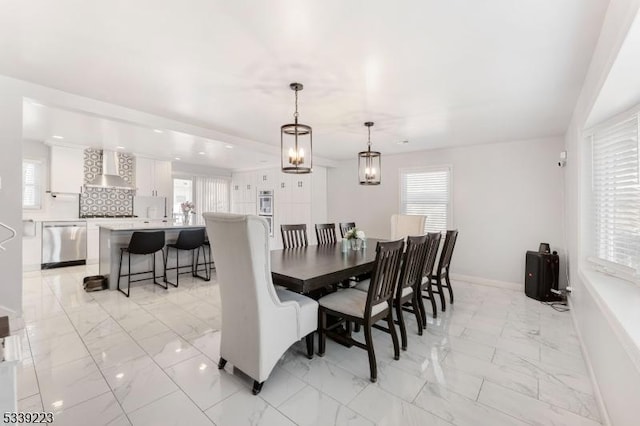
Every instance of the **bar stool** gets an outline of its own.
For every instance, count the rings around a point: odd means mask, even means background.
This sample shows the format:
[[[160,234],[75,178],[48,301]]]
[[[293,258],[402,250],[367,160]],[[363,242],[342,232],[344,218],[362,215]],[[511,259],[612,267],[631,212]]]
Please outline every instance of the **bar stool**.
[[[172,244],[167,244],[167,249],[165,255],[165,282],[178,288],[179,282],[180,268],[187,265],[179,266],[179,252],[182,251],[188,250],[192,252],[192,256],[191,273],[193,277],[198,277],[206,280],[207,278],[197,274],[197,259],[193,252],[197,249],[199,249],[203,246],[205,239],[205,228],[200,229],[190,230],[184,230],[180,231],[176,242]],[[167,268],[169,253],[171,248],[176,249],[176,268]],[[166,271],[169,269],[176,269],[176,283],[170,282],[166,276]]]
[[[128,247],[121,248],[121,252],[118,275],[117,290],[130,297],[130,286],[131,282],[136,282],[146,280],[149,278],[131,280],[131,276],[152,273],[153,275],[153,282],[167,290],[168,288],[167,284],[163,285],[156,281],[156,268],[155,253],[159,251],[163,251],[164,274],[163,277],[166,283],[166,261],[164,255],[165,231],[141,232],[135,231],[132,235]],[[140,255],[152,255],[153,263],[153,270],[141,272],[131,273],[131,254]],[[126,251],[128,255],[128,274],[121,274],[123,255]],[[128,277],[128,284],[126,294],[120,287],[120,281],[123,276]]]
[[[206,281],[210,281],[211,277],[211,270],[215,268],[212,258],[211,253],[211,247],[210,242],[207,238],[201,247],[198,248],[196,253],[196,275]],[[204,267],[205,275],[207,276],[203,277],[197,274],[199,270],[199,266],[200,252],[202,248]],[[207,257],[207,252],[208,254],[208,260]]]

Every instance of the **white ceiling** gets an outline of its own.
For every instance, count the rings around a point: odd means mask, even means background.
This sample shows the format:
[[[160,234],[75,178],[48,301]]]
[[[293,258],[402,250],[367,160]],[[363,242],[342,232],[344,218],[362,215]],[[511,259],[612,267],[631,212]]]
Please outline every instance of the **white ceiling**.
[[[0,74],[2,74],[235,136],[237,140],[256,141],[278,149],[280,125],[292,120],[293,92],[287,87],[291,81],[301,81],[306,87],[300,94],[300,121],[314,128],[314,154],[333,160],[351,158],[366,145],[365,121],[375,121],[371,136],[374,149],[389,153],[559,135],[566,129],[594,48],[608,0],[465,0],[443,1],[327,0],[319,2],[284,0],[271,1],[153,0],[94,2],[65,0],[20,2],[3,0],[0,18]],[[177,157],[198,146],[198,140],[165,137],[158,140],[162,149]],[[128,145],[143,144],[134,131]]]

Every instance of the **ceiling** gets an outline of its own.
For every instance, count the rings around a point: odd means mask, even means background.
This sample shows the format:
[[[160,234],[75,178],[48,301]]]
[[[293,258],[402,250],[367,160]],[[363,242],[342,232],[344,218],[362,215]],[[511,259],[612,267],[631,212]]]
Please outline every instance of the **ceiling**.
[[[292,120],[294,97],[288,83],[299,80],[306,87],[300,94],[300,121],[314,128],[314,154],[332,160],[350,159],[366,146],[365,121],[374,121],[372,144],[384,154],[550,136],[564,134],[590,61],[608,2],[604,0],[469,0],[439,1],[327,0],[320,2],[284,0],[268,1],[232,1],[195,0],[187,3],[163,0],[93,2],[64,0],[19,2],[3,0],[0,18],[0,74],[231,135],[235,146],[252,152],[255,141],[267,145],[266,154],[278,162],[279,126]],[[202,140],[158,134],[157,144],[173,156],[192,156]],[[251,167],[242,161],[241,150],[232,149],[238,160],[233,167]],[[125,145],[145,144],[137,131]],[[228,141],[211,141],[213,147]]]

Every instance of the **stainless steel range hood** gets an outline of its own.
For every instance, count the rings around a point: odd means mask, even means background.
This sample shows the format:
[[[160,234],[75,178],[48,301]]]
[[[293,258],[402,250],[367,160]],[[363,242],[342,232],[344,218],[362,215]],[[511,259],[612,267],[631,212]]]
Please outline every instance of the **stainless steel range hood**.
[[[88,187],[117,188],[118,189],[135,189],[132,185],[123,179],[119,174],[119,170],[118,153],[113,151],[103,150],[102,155],[102,159],[103,165],[102,170],[102,174],[98,175],[90,182],[84,186]]]

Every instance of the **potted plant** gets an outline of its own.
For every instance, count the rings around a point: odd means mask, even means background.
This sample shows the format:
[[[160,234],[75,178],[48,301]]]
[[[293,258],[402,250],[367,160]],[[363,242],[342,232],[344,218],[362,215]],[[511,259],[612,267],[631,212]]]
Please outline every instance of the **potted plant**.
[[[345,234],[345,238],[349,241],[352,249],[355,250],[359,250],[363,247],[363,243],[366,237],[365,232],[357,228],[353,228]]]
[[[186,201],[181,203],[181,208],[183,215],[183,224],[187,225],[188,224],[190,223],[190,214],[195,214],[195,212],[194,207],[195,209],[194,203],[189,201]]]

